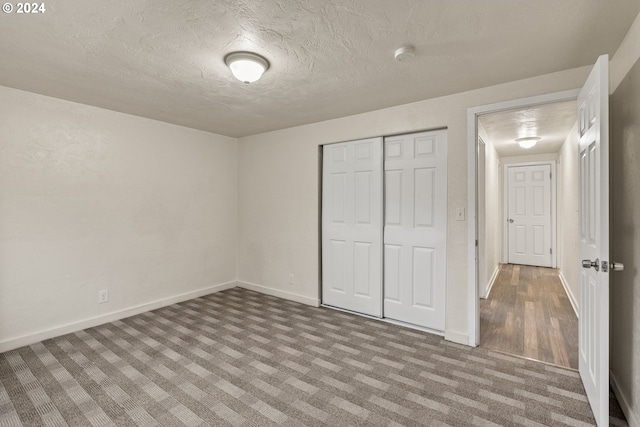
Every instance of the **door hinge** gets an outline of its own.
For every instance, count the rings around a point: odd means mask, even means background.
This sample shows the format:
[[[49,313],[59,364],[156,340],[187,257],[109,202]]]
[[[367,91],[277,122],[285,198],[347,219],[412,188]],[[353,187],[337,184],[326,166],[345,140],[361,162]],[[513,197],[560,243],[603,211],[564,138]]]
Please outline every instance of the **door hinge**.
[[[476,238],[475,244],[476,248],[478,245],[478,241]]]
[[[550,171],[550,178],[552,178],[552,173]]]
[[[550,248],[550,254],[552,254],[552,248]]]

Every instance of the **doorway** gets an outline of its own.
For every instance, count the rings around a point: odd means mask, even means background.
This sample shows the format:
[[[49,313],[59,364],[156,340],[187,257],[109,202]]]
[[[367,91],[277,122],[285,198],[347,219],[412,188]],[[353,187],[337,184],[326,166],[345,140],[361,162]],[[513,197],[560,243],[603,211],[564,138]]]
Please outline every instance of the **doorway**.
[[[571,185],[569,193],[580,193],[580,202],[574,212],[566,211],[567,224],[579,222],[578,239],[567,239],[559,238],[559,242],[576,243],[577,248],[565,245],[573,256],[567,257],[579,271],[580,310],[579,321],[579,372],[598,425],[607,425],[609,413],[609,268],[609,199],[607,189],[609,185],[609,89],[609,60],[606,54],[598,58],[582,89],[483,106],[468,109],[468,203],[471,220],[468,227],[468,261],[469,307],[471,314],[469,318],[469,344],[476,346],[480,341],[479,299],[477,256],[479,252],[477,214],[478,184],[477,167],[478,117],[488,113],[528,107],[578,98],[579,111],[579,132],[572,132],[576,142],[569,147],[579,146],[579,185]],[[567,158],[577,160],[572,149]]]
[[[479,143],[476,151],[478,178],[478,241],[477,252],[478,290],[480,314],[478,344],[496,350],[577,369],[577,317],[574,311],[578,285],[575,263],[569,263],[577,257],[574,245],[567,243],[577,240],[577,222],[570,217],[576,215],[577,195],[577,110],[575,98],[569,97],[478,114],[477,120]],[[536,144],[518,144],[521,139]]]

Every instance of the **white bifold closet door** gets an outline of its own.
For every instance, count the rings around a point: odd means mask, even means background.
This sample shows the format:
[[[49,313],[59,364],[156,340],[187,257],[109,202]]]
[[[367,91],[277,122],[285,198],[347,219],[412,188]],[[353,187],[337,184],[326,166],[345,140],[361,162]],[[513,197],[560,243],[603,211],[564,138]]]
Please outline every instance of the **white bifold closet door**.
[[[388,318],[441,331],[445,329],[447,174],[447,150],[446,129],[384,138],[375,138],[323,146],[322,223],[322,296],[323,304],[374,316]]]
[[[322,299],[324,304],[379,317],[382,315],[382,137],[328,145],[323,147],[322,235]]]
[[[447,208],[447,130],[439,130],[385,138],[384,148],[385,211],[384,244],[384,316],[393,319],[441,331],[445,329],[446,252]]]

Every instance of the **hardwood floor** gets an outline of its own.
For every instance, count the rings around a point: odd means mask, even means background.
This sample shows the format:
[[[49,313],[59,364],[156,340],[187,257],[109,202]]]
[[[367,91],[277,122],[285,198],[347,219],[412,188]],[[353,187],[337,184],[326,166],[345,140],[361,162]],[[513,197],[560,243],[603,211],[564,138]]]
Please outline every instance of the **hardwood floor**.
[[[578,369],[578,321],[558,275],[558,270],[549,268],[503,264],[488,299],[480,301],[481,325],[481,346],[504,352],[575,369]]]

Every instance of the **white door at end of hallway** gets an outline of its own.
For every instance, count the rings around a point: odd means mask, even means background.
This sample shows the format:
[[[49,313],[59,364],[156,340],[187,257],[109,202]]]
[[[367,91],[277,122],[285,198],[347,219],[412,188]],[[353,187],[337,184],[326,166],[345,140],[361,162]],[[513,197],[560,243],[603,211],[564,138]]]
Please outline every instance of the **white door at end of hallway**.
[[[447,210],[447,130],[439,130],[385,138],[384,152],[385,186],[384,269],[384,316],[393,319],[441,331],[445,330],[446,256]]]
[[[546,267],[552,267],[552,260],[551,251],[552,247],[551,194],[551,164],[545,164],[531,165],[507,166],[507,201],[508,263]]]
[[[324,304],[352,311],[382,317],[382,147],[382,138],[367,139],[327,145],[323,146],[322,211],[322,300]]]

